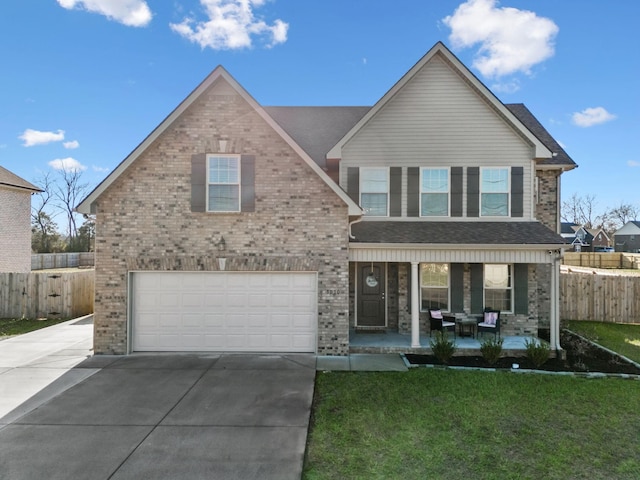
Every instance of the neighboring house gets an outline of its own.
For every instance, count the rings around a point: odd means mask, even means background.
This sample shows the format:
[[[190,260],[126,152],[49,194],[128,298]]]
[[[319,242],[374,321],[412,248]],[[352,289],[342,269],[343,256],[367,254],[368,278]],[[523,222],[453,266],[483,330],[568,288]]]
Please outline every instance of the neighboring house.
[[[594,251],[600,249],[611,247],[611,240],[607,233],[601,228],[595,228],[593,229],[587,229],[587,231],[590,236],[591,246]]]
[[[569,222],[561,222],[561,236],[565,239],[566,243],[570,244],[576,252],[586,251],[590,247],[588,231],[583,227],[577,224]]]
[[[578,252],[582,251],[589,252],[603,249],[611,246],[611,240],[605,231],[600,228],[587,228],[571,222],[561,222],[561,235],[567,243],[571,244],[574,250]]]
[[[628,222],[618,230],[614,234],[615,252],[625,252],[640,253],[640,221],[635,220]]]
[[[22,273],[31,271],[31,195],[43,191],[37,187],[6,169],[0,166],[0,272]]]
[[[442,43],[438,43],[372,107],[263,107],[221,66],[214,70],[77,208],[82,213],[96,213],[95,352],[123,354],[134,351],[231,351],[314,352],[321,355],[348,355],[350,336],[367,329],[386,329],[406,334],[406,350],[420,346],[419,334],[428,332],[428,308],[437,307],[460,316],[479,314],[486,307],[500,308],[503,335],[536,334],[541,327],[551,330],[552,349],[558,346],[559,319],[558,288],[560,254],[566,245],[560,235],[559,194],[561,173],[577,166],[523,104],[503,105]]]

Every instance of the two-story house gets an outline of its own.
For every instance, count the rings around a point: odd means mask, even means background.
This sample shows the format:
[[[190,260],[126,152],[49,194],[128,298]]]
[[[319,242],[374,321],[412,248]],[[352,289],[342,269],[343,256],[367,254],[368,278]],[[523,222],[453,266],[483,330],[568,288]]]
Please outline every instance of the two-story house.
[[[478,315],[485,307],[500,308],[503,335],[534,335],[541,329],[550,329],[552,348],[558,347],[558,293],[559,261],[564,242],[560,234],[559,195],[561,174],[576,165],[523,104],[503,105],[442,43],[438,43],[372,107],[262,107],[222,66],[215,69],[78,207],[79,212],[96,214],[95,352],[123,354],[134,351],[220,351],[313,352],[325,355],[349,354],[350,333],[379,328],[406,334],[406,349],[421,348],[420,335],[428,332],[427,310],[433,306],[460,316]]]

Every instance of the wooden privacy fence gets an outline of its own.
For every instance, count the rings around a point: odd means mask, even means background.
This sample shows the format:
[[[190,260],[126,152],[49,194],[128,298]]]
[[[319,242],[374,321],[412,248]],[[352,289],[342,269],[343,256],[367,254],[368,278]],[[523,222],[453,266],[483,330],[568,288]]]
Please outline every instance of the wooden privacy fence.
[[[84,271],[66,272],[0,273],[0,318],[72,318],[93,313],[93,306],[95,282],[94,269]]]
[[[60,268],[94,266],[94,260],[95,256],[94,252],[81,252],[79,253],[62,253],[32,254],[31,257],[31,270],[38,270]]]
[[[575,320],[585,320],[620,323],[640,323],[640,276],[624,276],[602,275],[579,273],[560,273],[560,319]]]
[[[565,252],[563,256],[563,264],[569,266],[578,266],[594,268],[625,269],[640,269],[640,254],[634,254],[614,252],[615,253],[585,252]]]

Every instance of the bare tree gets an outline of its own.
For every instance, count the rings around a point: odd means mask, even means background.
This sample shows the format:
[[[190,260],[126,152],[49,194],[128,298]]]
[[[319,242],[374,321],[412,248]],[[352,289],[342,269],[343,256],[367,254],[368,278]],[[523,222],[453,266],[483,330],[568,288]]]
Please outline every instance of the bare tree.
[[[78,231],[76,217],[74,210],[80,199],[84,197],[88,189],[88,183],[82,183],[82,171],[79,169],[63,169],[59,170],[60,175],[59,179],[60,181],[55,192],[55,196],[58,201],[58,207],[63,210],[67,218],[67,234],[70,240],[78,235]]]
[[[630,221],[635,220],[640,217],[640,209],[636,206],[630,204],[626,204],[621,202],[620,205],[614,208],[610,209],[608,213],[613,221],[618,228]]]
[[[586,195],[583,197],[575,193],[574,193],[569,200],[562,203],[562,212],[561,216],[564,221],[571,222],[588,228],[601,227],[602,221],[601,217],[596,215],[596,209],[597,203],[595,195]]]
[[[54,193],[55,183],[51,176],[51,172],[47,172],[33,182],[43,191],[38,194],[34,195],[31,210],[32,228],[35,234],[38,238],[38,247],[35,249],[40,252],[50,252],[52,236],[56,234],[56,226],[51,217],[50,213],[46,212],[53,206],[52,201],[54,197]]]

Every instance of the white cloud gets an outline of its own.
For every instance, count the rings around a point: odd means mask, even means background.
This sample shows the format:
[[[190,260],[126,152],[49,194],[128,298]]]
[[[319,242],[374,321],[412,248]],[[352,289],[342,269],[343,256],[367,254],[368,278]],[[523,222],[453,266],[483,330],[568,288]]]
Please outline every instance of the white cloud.
[[[24,141],[23,146],[28,147],[39,145],[47,144],[52,142],[56,142],[64,140],[64,130],[58,130],[57,132],[47,131],[39,131],[31,129],[26,129],[18,138]]]
[[[495,92],[504,93],[514,93],[520,89],[520,82],[516,79],[512,79],[509,81],[496,83],[491,86],[491,90]]]
[[[77,140],[73,140],[73,141],[64,142],[63,144],[64,148],[69,149],[75,149],[79,147],[79,143]]]
[[[110,19],[123,24],[127,26],[140,27],[147,25],[152,19],[152,14],[150,8],[145,0],[57,0],[60,6],[66,9],[82,9],[103,15]]]
[[[603,107],[594,107],[592,108],[587,108],[580,112],[577,112],[572,115],[572,120],[575,125],[582,127],[588,127],[604,123],[612,120],[616,118],[616,116],[610,113]]]
[[[640,161],[629,160],[627,163],[628,166],[631,167],[640,167]]]
[[[469,0],[459,5],[453,14],[444,18],[442,22],[451,29],[450,40],[455,48],[466,48],[481,44],[472,65],[484,76],[494,78],[519,72],[530,74],[532,67],[554,55],[554,39],[559,30],[558,26],[550,19],[537,16],[534,12],[508,7],[498,7],[498,0]]]
[[[201,21],[187,17],[180,23],[169,24],[172,30],[203,48],[210,48],[215,50],[248,48],[252,46],[252,37],[259,37],[264,38],[268,47],[286,42],[289,24],[278,19],[270,26],[262,20],[255,17],[253,12],[254,8],[262,6],[266,0],[199,0],[206,12],[207,20]]]
[[[83,165],[75,159],[71,157],[60,159],[56,159],[49,162],[49,166],[56,170],[62,170],[70,172],[84,171],[87,167]]]

